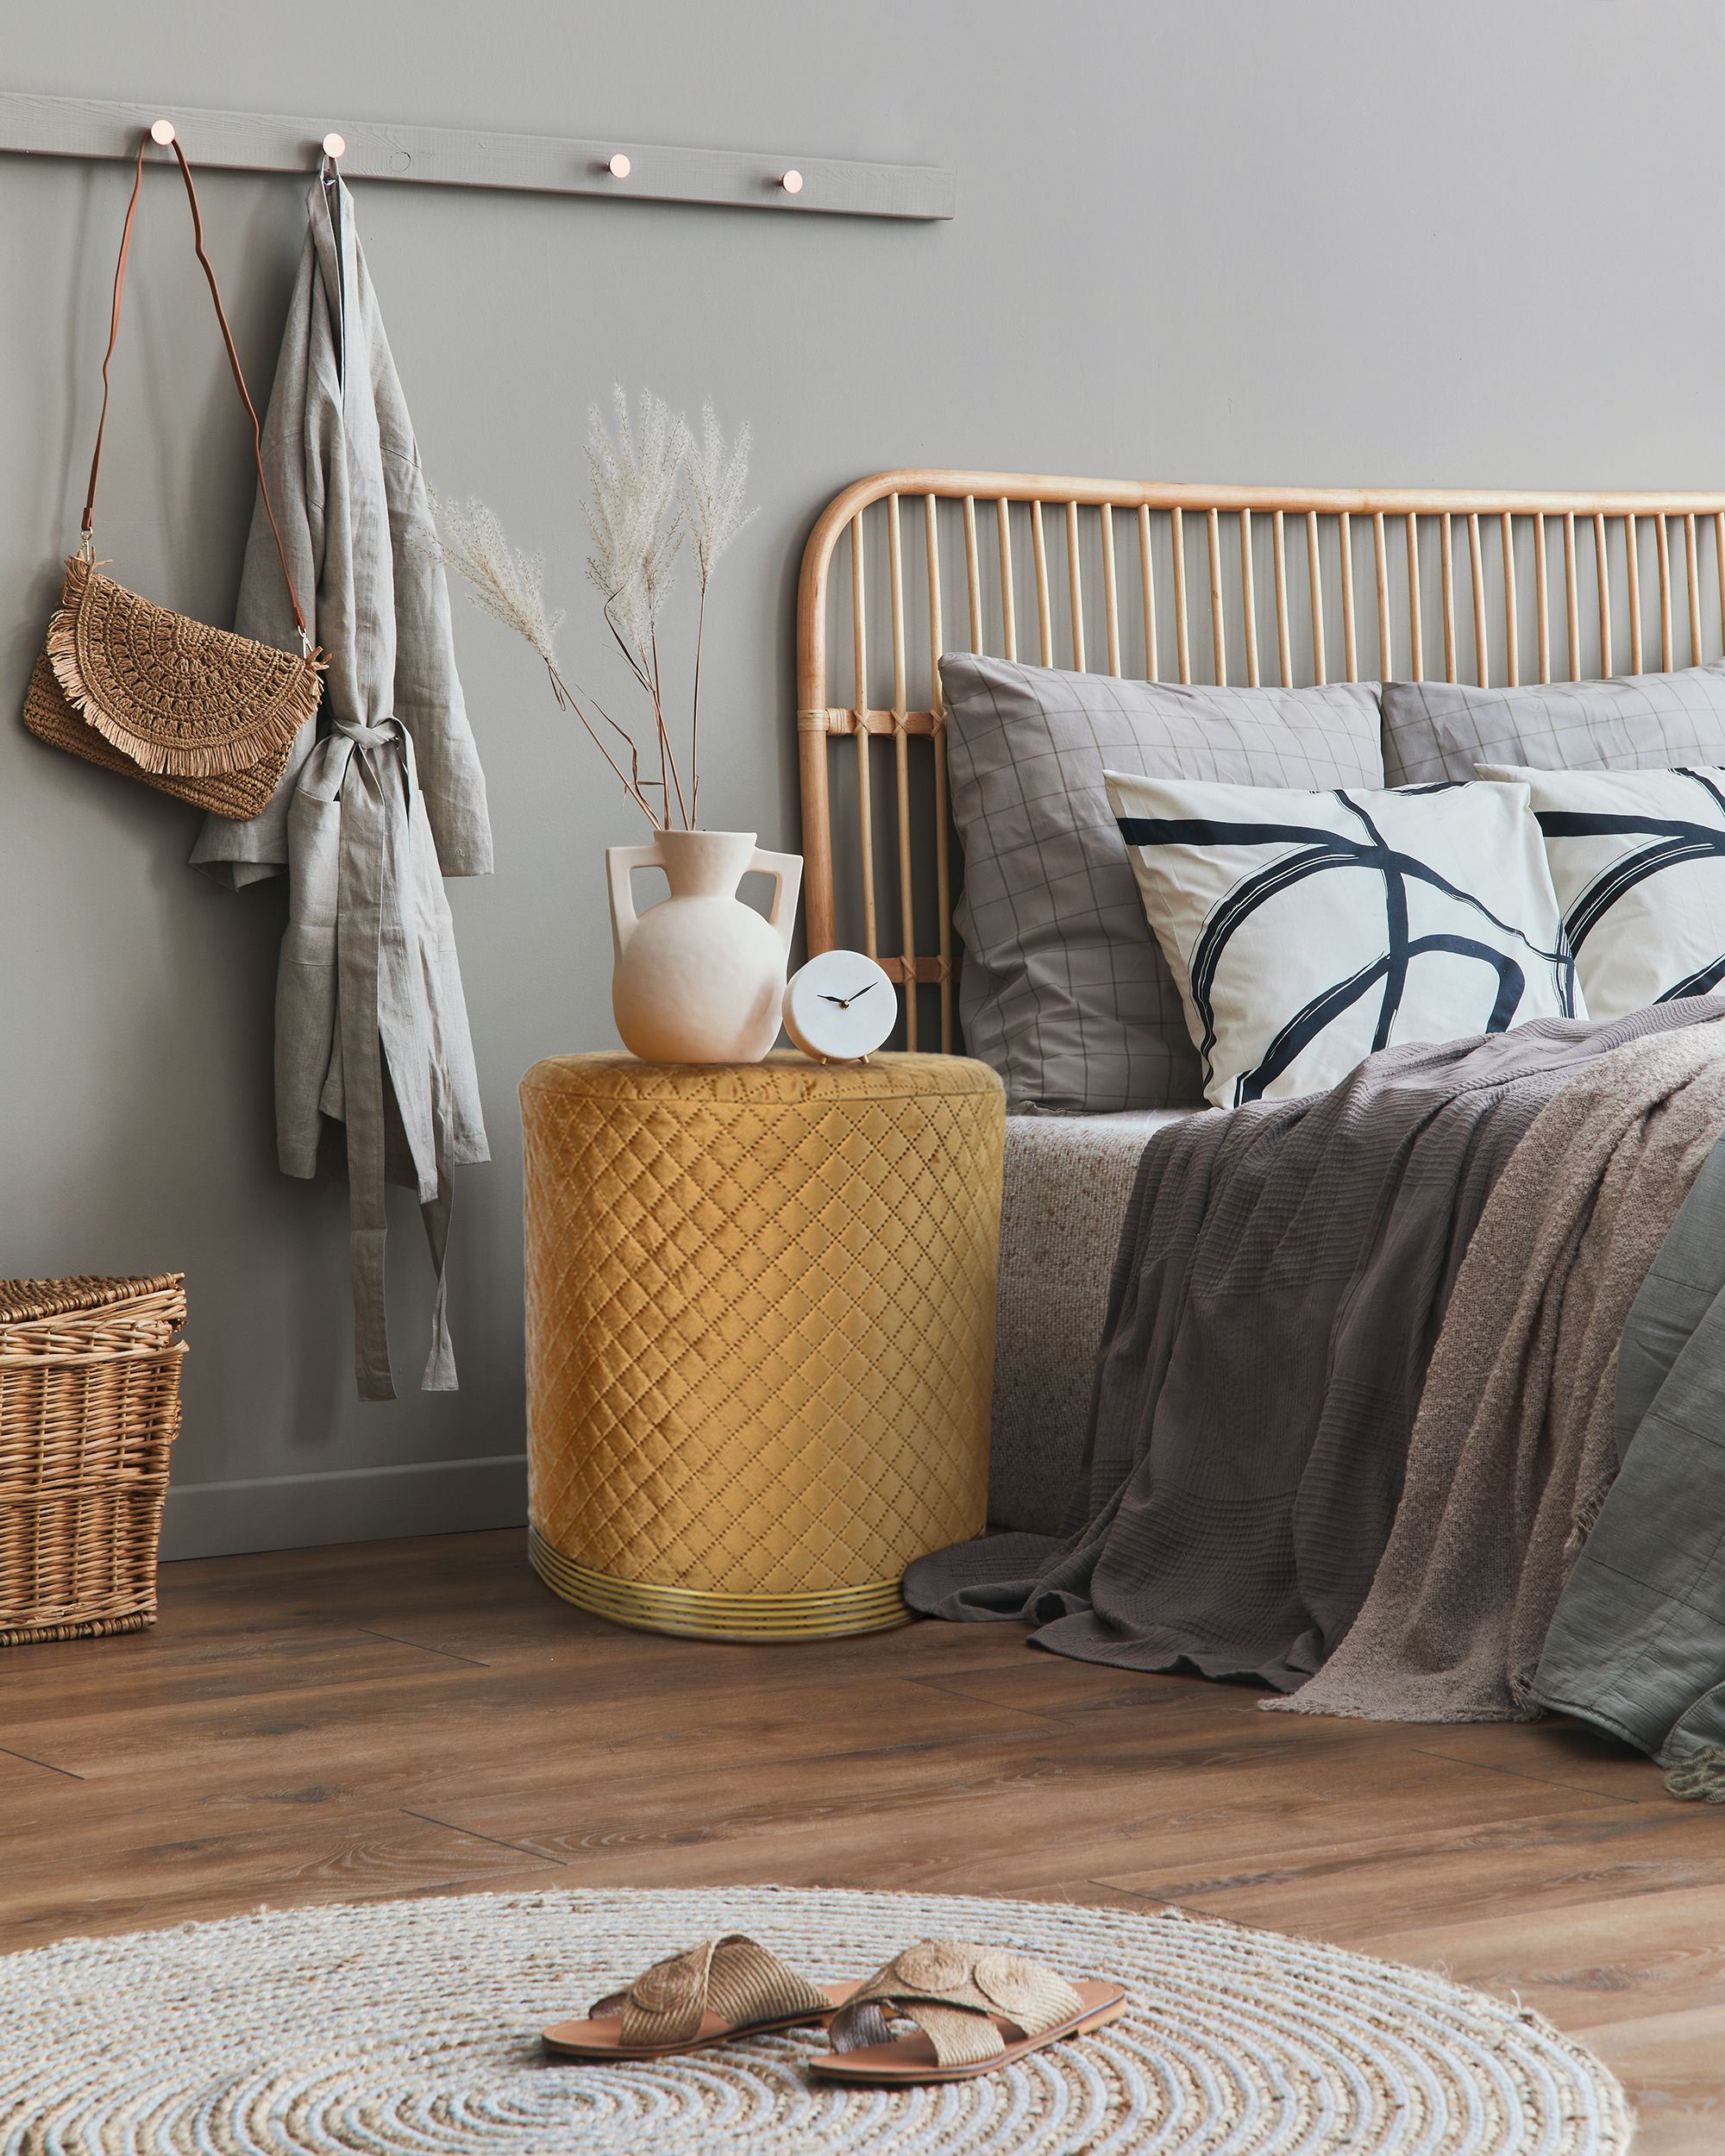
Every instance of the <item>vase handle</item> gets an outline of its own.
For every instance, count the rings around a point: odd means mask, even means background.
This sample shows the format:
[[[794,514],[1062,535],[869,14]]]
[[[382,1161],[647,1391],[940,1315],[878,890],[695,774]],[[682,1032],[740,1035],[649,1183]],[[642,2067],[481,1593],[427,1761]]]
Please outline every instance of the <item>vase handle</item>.
[[[608,847],[605,855],[613,941],[614,957],[619,958],[636,927],[637,918],[632,899],[631,876],[635,868],[650,866],[663,866],[663,854],[657,839],[643,845]]]
[[[782,946],[788,951],[793,934],[803,866],[801,855],[774,852],[757,848],[750,860],[746,872],[758,871],[775,877],[776,889],[768,918],[768,925],[778,932]]]

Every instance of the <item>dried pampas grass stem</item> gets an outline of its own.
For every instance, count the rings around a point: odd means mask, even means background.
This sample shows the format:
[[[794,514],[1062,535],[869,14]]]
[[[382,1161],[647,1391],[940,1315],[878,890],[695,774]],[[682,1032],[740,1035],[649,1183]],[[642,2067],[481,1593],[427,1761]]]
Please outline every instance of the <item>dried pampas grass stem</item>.
[[[637,738],[585,692],[577,693],[558,668],[554,640],[563,614],[548,615],[543,596],[543,556],[513,548],[495,514],[478,499],[461,505],[434,499],[439,557],[467,581],[473,603],[532,646],[546,667],[558,707],[574,714],[599,749],[625,792],[656,827],[695,828],[698,816],[699,704],[707,592],[718,561],[756,512],[744,505],[750,435],[746,424],[728,445],[710,401],[704,405],[699,440],[663,399],[644,392],[634,413],[621,386],[614,389],[610,427],[597,406],[589,411],[586,454],[591,490],[584,510],[591,542],[585,569],[601,598],[603,620],[635,689],[647,699],[659,775],[644,777]],[[658,631],[676,562],[687,543],[693,559],[697,594],[687,782],[674,750],[665,705]]]

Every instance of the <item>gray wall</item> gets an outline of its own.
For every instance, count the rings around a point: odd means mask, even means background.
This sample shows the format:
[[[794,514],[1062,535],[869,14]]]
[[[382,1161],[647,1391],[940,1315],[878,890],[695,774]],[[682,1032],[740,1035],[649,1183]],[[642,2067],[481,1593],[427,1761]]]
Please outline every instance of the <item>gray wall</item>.
[[[616,690],[580,573],[582,415],[615,379],[756,423],[758,519],[726,567],[710,642],[706,820],[796,843],[790,661],[794,571],[812,516],[850,477],[900,462],[1247,481],[1687,486],[1725,482],[1725,289],[1713,266],[1725,16],[1705,0],[643,0],[601,8],[579,0],[272,0],[10,10],[9,88],[227,107],[954,165],[958,218],[929,227],[367,185],[361,224],[430,470],[446,492],[482,493],[552,565],[571,671]],[[489,1523],[520,1517],[522,1402],[518,1078],[542,1054],[612,1044],[599,849],[637,834],[518,644],[463,607],[460,655],[491,787],[499,874],[451,887],[496,1160],[461,1177],[451,1293],[463,1390],[417,1395],[427,1283],[411,1207],[397,1215],[393,1296],[401,1401],[363,1409],[351,1397],[343,1187],[288,1182],[273,1169],[268,1035],[280,892],[221,893],[183,865],[195,818],[0,727],[0,1274],[185,1269],[195,1313],[169,1546],[183,1553]],[[77,521],[125,176],[118,166],[0,158],[0,590],[4,590],[2,704],[16,710]],[[123,578],[216,621],[231,606],[251,490],[239,424],[172,185],[149,186],[111,433],[100,537]],[[212,173],[204,190],[210,236],[248,366],[267,384],[302,221],[295,182]]]

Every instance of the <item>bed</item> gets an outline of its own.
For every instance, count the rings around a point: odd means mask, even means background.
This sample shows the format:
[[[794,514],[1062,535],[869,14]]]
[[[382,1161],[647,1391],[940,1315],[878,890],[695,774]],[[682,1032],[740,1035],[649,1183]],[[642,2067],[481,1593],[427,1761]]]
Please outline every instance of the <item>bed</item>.
[[[1056,1652],[1126,1666],[1258,1678],[1283,1709],[1411,1720],[1515,1720],[1558,1708],[1628,1739],[1665,1764],[1673,1795],[1725,1796],[1725,1559],[1708,1524],[1725,1515],[1725,496],[1297,491],[906,469],[856,481],[819,517],[805,551],[798,606],[798,720],[810,949],[860,944],[899,986],[902,1045],[961,1052],[960,987],[973,1049],[1003,1070],[1009,1106],[989,1538],[918,1560],[903,1583],[912,1608],[961,1620],[1017,1619]],[[1062,1066],[1058,1010],[1000,1025],[999,919],[1107,955],[1107,1024]],[[1353,945],[1353,974],[1289,985],[1309,955],[1299,937],[1235,934],[1295,890],[1366,866],[1386,914],[1323,900]],[[1214,724],[1249,705],[1285,772],[1187,768],[1169,705]],[[1222,916],[1249,991],[1268,986],[1273,1054],[1225,1059]],[[1451,962],[1499,982],[1489,1015],[1433,1030]],[[1123,736],[1088,713],[1157,706],[1148,761],[1103,769]],[[1406,834],[1471,816],[1474,849],[1452,874]],[[1040,895],[1000,886],[990,787]],[[1418,1024],[1393,1030],[1412,955],[1440,984]],[[1494,916],[1521,856],[1545,913]],[[1147,1095],[1132,1044],[1151,1021],[1164,1037]],[[1077,830],[1090,851],[1082,877],[1044,855]],[[1144,950],[1165,987],[1128,1008]],[[1451,917],[1414,934],[1407,893]],[[1352,728],[1371,710],[1375,776]],[[1074,786],[1072,743],[1095,766]]]
[[[938,656],[955,649],[1117,677],[1258,686],[1388,679],[1509,684],[1571,680],[1705,663],[1725,647],[1725,494],[1564,494],[1317,490],[1145,483],[938,470],[897,470],[856,481],[827,505],[806,542],[798,599],[797,705],[809,949],[846,943],[869,951],[900,986],[903,1045],[962,1051],[957,993],[963,958],[952,925],[963,869],[952,834]],[[1048,1531],[1081,1451],[1109,1268],[1145,1136],[1177,1109],[1143,1114],[1014,1116],[1009,1119],[991,1514],[1000,1526]]]

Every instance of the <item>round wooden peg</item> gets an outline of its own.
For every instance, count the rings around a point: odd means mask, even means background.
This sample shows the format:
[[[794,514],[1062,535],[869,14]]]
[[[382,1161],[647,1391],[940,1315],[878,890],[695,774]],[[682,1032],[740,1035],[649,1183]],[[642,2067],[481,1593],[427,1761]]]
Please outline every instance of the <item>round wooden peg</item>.
[[[172,145],[175,139],[176,130],[173,122],[166,118],[160,118],[152,124],[150,130],[151,139],[159,145],[165,147]]]
[[[322,148],[324,154],[332,160],[338,160],[345,154],[347,146],[344,137],[339,133],[331,131],[323,138]]]
[[[632,169],[631,160],[627,154],[619,152],[612,155],[605,168],[612,177],[621,179],[628,178]]]
[[[804,185],[803,175],[798,170],[791,169],[782,174],[780,184],[787,193],[794,196],[800,193]]]

